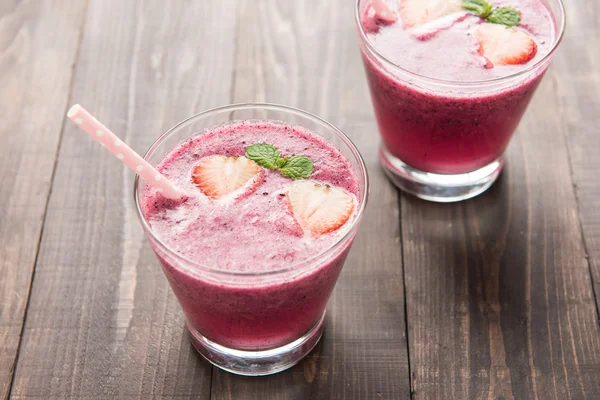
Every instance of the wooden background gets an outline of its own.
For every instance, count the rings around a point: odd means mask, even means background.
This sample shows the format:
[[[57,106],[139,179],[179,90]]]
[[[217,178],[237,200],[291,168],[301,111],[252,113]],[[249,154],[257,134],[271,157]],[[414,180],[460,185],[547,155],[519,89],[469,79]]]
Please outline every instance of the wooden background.
[[[264,399],[600,399],[600,179],[600,25],[598,0],[566,0],[570,27],[561,48],[509,148],[506,169],[496,186],[475,200],[450,205],[431,204],[397,192],[384,177],[377,163],[378,136],[357,47],[351,0],[173,0],[1,0],[0,5],[0,197],[4,206],[0,216],[0,399],[127,399],[131,398]],[[131,194],[133,175],[63,118],[70,104],[82,103],[137,150],[143,153],[158,135],[185,117],[211,107],[243,101],[270,101],[304,108],[336,124],[356,142],[366,160],[372,179],[371,201],[357,240],[329,305],[325,338],[311,355],[291,370],[266,378],[240,378],[213,368],[195,353],[184,330],[182,313],[144,238],[134,212]]]

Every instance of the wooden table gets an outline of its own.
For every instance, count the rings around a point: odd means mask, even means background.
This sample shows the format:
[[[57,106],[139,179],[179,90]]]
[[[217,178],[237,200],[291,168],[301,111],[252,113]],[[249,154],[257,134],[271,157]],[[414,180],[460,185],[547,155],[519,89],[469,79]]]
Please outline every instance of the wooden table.
[[[600,9],[597,0],[567,0],[570,29],[509,149],[505,171],[492,190],[473,200],[451,205],[431,204],[397,192],[379,170],[377,156],[378,136],[357,47],[351,0],[209,0],[167,2],[159,0],[2,0],[0,6],[0,196],[4,205],[0,218],[0,398],[27,399],[197,398],[202,399],[600,399],[600,178]],[[159,134],[189,115],[219,105],[248,101],[267,101],[287,104],[311,111],[336,124],[357,143],[366,160],[372,179],[371,201],[357,240],[329,305],[325,337],[313,353],[293,369],[267,378],[242,378],[215,369],[194,351],[185,332],[182,313],[141,231],[132,204],[132,174],[64,118],[68,105],[81,102],[141,153]]]

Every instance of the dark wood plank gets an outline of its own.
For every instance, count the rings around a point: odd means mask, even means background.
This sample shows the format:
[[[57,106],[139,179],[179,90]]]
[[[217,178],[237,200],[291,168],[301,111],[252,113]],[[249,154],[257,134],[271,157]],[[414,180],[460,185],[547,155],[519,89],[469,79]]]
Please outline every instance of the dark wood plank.
[[[0,216],[0,399],[8,398],[29,295],[31,279],[38,248],[63,119],[62,114],[66,108],[76,54],[84,19],[85,2],[53,1],[23,1],[3,0],[0,4],[0,123],[0,197],[4,203]]]
[[[386,180],[377,164],[376,128],[356,42],[351,5],[344,1],[316,1],[286,2],[274,1],[242,1],[238,16],[238,23],[234,102],[265,100],[300,107],[323,117],[337,125],[352,138],[359,147],[367,163],[372,181],[371,200],[360,231],[329,304],[325,335],[320,345],[304,362],[288,371],[266,378],[240,378],[215,369],[213,381],[213,399],[409,399],[409,383],[405,333],[401,255],[399,242],[397,193]]]
[[[402,195],[401,208],[412,380],[414,399],[600,399],[600,334],[585,254],[580,232],[577,207],[570,174],[556,87],[562,73],[551,69],[543,82],[509,149],[506,169],[500,181],[488,192],[476,199],[459,204],[435,205]]]
[[[600,113],[600,73],[598,69],[600,62],[600,28],[597,15],[600,11],[600,3],[594,0],[583,0],[579,1],[567,0],[566,5],[569,21],[569,25],[559,57],[555,64],[555,83],[560,100],[560,113],[568,144],[571,164],[579,205],[583,233],[594,283],[597,306],[600,311],[600,211],[600,181],[597,176],[600,169]]]
[[[143,235],[133,208],[132,198],[133,174],[70,123],[65,126],[36,272],[12,394],[13,399],[40,398],[114,399],[121,398],[210,398],[211,366],[194,351],[184,330],[183,315]],[[195,112],[228,102],[231,88],[233,53],[233,29],[220,29],[234,25],[235,1],[189,2],[91,0],[71,100],[83,104],[137,150],[143,152],[167,128]],[[62,119],[62,109],[55,113]]]

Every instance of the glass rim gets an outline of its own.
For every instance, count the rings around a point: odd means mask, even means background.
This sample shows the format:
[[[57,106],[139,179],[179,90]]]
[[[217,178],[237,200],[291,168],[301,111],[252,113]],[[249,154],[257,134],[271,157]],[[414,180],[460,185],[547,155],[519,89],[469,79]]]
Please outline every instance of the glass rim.
[[[563,0],[554,0],[559,3],[560,16],[560,28],[552,47],[548,53],[534,64],[518,72],[509,75],[491,79],[467,81],[460,81],[448,80],[430,77],[413,72],[394,63],[378,51],[368,38],[362,26],[360,18],[360,4],[367,0],[355,0],[355,8],[354,12],[355,18],[355,22],[361,40],[375,57],[389,65],[414,78],[443,86],[455,86],[464,87],[502,83],[528,74],[551,59],[563,39],[566,27],[566,12]]]
[[[140,183],[140,176],[135,174],[133,192],[136,212],[144,230],[148,234],[170,255],[203,271],[230,276],[250,277],[275,275],[295,270],[302,272],[306,268],[298,268],[298,266],[310,265],[326,254],[336,250],[341,244],[345,242],[358,227],[364,213],[368,200],[370,188],[370,181],[364,159],[351,139],[333,124],[311,113],[293,107],[271,103],[248,103],[238,103],[212,108],[186,118],[169,129],[158,138],[154,142],[146,152],[143,157],[146,161],[164,141],[181,128],[198,119],[209,115],[224,112],[232,112],[241,110],[258,109],[284,112],[310,119],[326,127],[342,140],[345,145],[349,148],[358,163],[358,173],[362,175],[362,181],[365,186],[356,216],[347,228],[345,233],[338,238],[333,244],[307,259],[293,263],[285,267],[269,271],[255,272],[238,272],[207,266],[190,259],[180,254],[162,241],[148,223],[143,213],[139,199],[140,195],[138,188]]]

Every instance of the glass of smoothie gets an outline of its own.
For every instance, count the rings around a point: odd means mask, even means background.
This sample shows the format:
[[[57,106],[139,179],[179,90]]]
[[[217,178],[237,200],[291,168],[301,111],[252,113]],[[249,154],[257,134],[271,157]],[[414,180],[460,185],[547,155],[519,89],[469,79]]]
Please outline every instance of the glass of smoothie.
[[[380,149],[380,162],[387,174],[396,186],[423,199],[441,202],[459,201],[476,196],[490,187],[500,174],[504,161],[503,154],[550,62],[563,36],[565,25],[564,5],[560,0],[356,0],[355,16],[360,47],[382,142]]]
[[[322,335],[326,305],[354,239],[367,201],[368,191],[367,171],[358,150],[340,130],[314,115],[288,107],[266,104],[242,104],[218,108],[195,115],[173,127],[156,141],[144,157],[169,180],[186,192],[182,201],[169,200],[137,176],[134,187],[134,195],[138,214],[146,235],[184,312],[193,345],[208,361],[225,370],[242,375],[267,375],[289,368],[310,352]]]

